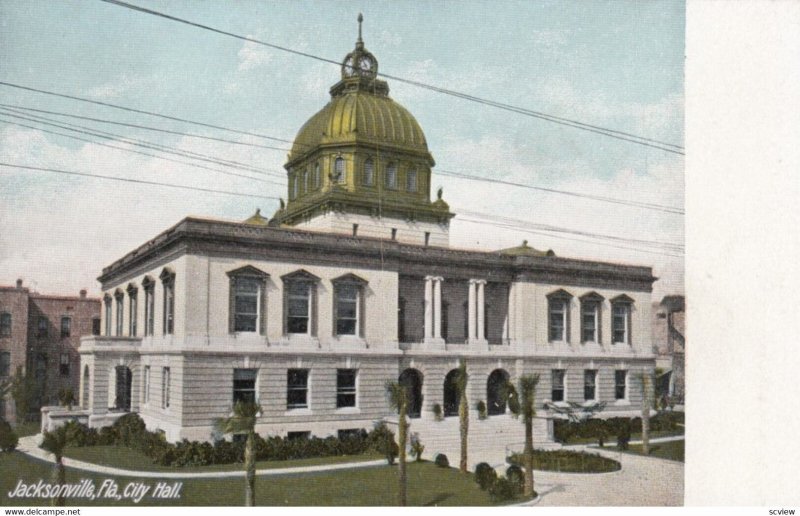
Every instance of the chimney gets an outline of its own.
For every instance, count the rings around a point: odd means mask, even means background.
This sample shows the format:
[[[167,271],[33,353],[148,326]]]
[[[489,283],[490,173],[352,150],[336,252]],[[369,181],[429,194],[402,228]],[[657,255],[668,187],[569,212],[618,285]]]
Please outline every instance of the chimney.
[[[87,295],[87,290],[85,289],[81,289],[80,292],[80,297],[81,299],[85,299]]]
[[[21,278],[16,280],[16,287],[17,289],[21,289],[23,284],[23,280]]]

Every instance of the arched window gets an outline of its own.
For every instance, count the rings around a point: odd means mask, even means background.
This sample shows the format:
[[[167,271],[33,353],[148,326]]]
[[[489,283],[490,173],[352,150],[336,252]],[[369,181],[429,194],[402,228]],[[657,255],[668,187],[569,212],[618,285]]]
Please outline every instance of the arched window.
[[[319,189],[320,185],[320,165],[318,161],[315,165],[314,172],[314,187]]]
[[[548,295],[548,340],[551,342],[569,342],[569,335],[570,331],[569,324],[569,308],[572,295],[564,290],[561,289]]]
[[[503,396],[504,386],[509,382],[509,375],[504,369],[495,369],[489,376],[487,382],[487,409],[488,415],[497,415],[504,414],[506,410],[506,401]]]
[[[620,343],[627,344],[631,344],[631,334],[633,299],[628,296],[623,294],[611,300],[612,312],[612,344]]]
[[[457,382],[459,372],[458,369],[453,369],[445,376],[443,398],[444,403],[443,412],[445,417],[458,415],[460,399]]]
[[[334,163],[334,181],[337,183],[342,184],[346,183],[346,179],[345,160],[341,157],[337,157]]]
[[[309,189],[309,185],[311,177],[311,169],[310,165],[309,165],[306,170],[303,177],[304,177],[303,193],[308,193]]]
[[[229,329],[230,333],[247,332],[264,334],[266,324],[266,280],[270,275],[252,266],[246,266],[226,273],[230,278],[229,301]]]
[[[408,400],[408,418],[419,418],[421,414],[422,404],[422,390],[423,376],[418,370],[410,368],[403,371],[399,377],[399,384],[406,389]]]
[[[367,282],[361,278],[352,274],[347,274],[331,281],[334,287],[334,330],[336,335],[345,335],[364,336],[364,293]]]
[[[416,169],[412,169],[407,172],[407,178],[406,184],[407,182],[406,188],[408,192],[417,192],[418,188],[417,173]]]
[[[390,162],[387,166],[386,170],[385,181],[385,187],[391,189],[397,189],[397,166],[394,162]]]
[[[373,159],[369,158],[365,161],[364,165],[363,180],[363,184],[367,186],[374,186],[374,164]]]

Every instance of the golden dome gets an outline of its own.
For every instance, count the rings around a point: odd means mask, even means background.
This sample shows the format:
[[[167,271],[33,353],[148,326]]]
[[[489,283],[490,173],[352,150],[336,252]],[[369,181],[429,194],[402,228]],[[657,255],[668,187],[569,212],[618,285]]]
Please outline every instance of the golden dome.
[[[289,156],[289,161],[293,161],[307,152],[329,145],[356,144],[392,149],[429,155],[427,144],[422,128],[410,112],[387,96],[364,91],[358,88],[335,97],[320,111],[309,119],[298,132]]]

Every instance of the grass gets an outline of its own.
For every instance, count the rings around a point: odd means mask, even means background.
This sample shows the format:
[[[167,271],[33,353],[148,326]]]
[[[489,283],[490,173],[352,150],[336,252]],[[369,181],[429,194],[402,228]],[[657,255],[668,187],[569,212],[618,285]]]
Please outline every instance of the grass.
[[[651,443],[649,456],[667,459],[676,461],[685,462],[685,440],[677,440],[658,443]],[[629,445],[629,451],[639,454],[642,454],[642,448],[641,444]]]
[[[397,466],[383,466],[319,473],[256,478],[256,503],[265,506],[389,506],[397,504]],[[481,491],[471,474],[465,475],[452,468],[440,468],[429,462],[414,462],[408,464],[408,504],[414,506],[492,506],[488,493]],[[143,499],[139,506],[155,505],[174,506],[240,506],[244,499],[244,479],[185,479],[180,499],[173,500]],[[7,495],[16,485],[19,479],[29,483],[51,479],[53,465],[30,458],[20,452],[0,453],[0,494],[0,505],[44,506],[49,504],[49,500],[39,498],[9,499]],[[142,482],[154,486],[159,480],[157,474],[151,479],[137,479],[91,474],[67,468],[67,482],[76,482],[86,477],[99,488],[104,479],[110,478],[118,483],[120,493],[129,482]],[[67,506],[136,505],[130,500],[104,500],[68,499]]]
[[[94,464],[132,470],[159,472],[197,472],[238,471],[243,469],[243,465],[239,463],[189,467],[164,466],[153,463],[152,459],[138,451],[124,446],[110,445],[98,445],[83,447],[69,447],[65,452],[66,457]],[[370,453],[365,454],[322,457],[281,461],[260,461],[256,463],[256,469],[269,469],[310,466],[369,461],[382,458],[380,454]]]
[[[534,450],[534,469],[544,471],[551,471],[575,473],[601,473],[617,471],[622,466],[617,461],[595,454],[565,450],[548,451]],[[515,454],[508,458],[509,463],[524,467],[522,454]]]

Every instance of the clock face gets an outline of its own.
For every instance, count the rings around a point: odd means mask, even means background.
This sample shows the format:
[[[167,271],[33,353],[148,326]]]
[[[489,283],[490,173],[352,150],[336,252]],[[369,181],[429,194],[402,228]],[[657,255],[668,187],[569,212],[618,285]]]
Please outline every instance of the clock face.
[[[356,75],[358,71],[356,68],[353,57],[352,56],[347,58],[344,64],[344,73],[350,77]]]
[[[372,70],[373,65],[373,61],[371,58],[367,57],[363,57],[359,62],[359,66],[362,72],[371,72]]]

